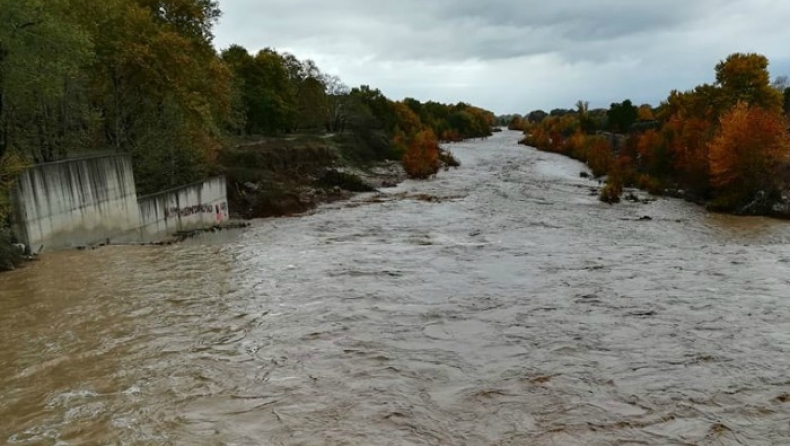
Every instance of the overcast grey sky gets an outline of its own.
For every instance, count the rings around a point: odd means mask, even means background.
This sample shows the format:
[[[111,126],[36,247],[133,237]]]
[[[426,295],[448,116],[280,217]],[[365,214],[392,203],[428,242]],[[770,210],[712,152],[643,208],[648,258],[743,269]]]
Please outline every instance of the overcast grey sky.
[[[293,53],[301,59],[312,58],[323,71],[340,76],[349,87],[364,84],[381,89],[390,99],[413,98],[455,103],[463,100],[499,113],[523,113],[534,109],[571,108],[578,99],[588,100],[594,108],[629,98],[634,102],[658,104],[673,89],[686,90],[704,82],[713,82],[715,64],[732,52],[758,52],[770,58],[772,76],[790,74],[790,0],[394,0],[219,0],[223,15],[215,31],[215,45],[223,49],[236,42],[252,52],[268,47]]]

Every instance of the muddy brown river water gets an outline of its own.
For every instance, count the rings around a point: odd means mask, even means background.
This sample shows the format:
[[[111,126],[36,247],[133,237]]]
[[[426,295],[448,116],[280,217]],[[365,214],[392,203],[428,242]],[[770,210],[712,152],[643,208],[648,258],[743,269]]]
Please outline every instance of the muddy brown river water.
[[[0,444],[26,445],[790,445],[790,222],[713,215],[680,200],[664,199],[648,204],[601,205],[588,191],[598,183],[578,177],[582,166],[571,160],[516,145],[517,133],[505,132],[491,138],[451,146],[464,166],[424,183],[406,183],[380,197],[361,195],[350,202],[330,204],[305,217],[257,221],[250,229],[208,235],[171,247],[118,247],[51,254],[21,270],[0,275]]]

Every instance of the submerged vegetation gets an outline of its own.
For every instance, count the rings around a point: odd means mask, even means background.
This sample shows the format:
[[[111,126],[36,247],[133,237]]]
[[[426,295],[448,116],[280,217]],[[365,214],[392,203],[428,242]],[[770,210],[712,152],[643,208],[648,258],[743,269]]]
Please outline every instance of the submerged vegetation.
[[[237,44],[219,52],[214,48],[212,28],[221,14],[218,2],[210,0],[0,0],[0,227],[8,226],[8,193],[20,166],[57,160],[76,155],[106,152],[129,154],[133,160],[138,190],[143,194],[185,184],[214,173],[244,171],[245,165],[228,165],[238,153],[228,155],[235,147],[264,136],[286,138],[294,134],[333,134],[343,141],[344,155],[359,163],[401,159],[412,176],[420,178],[440,167],[434,161],[439,142],[489,135],[495,118],[492,113],[464,103],[450,105],[406,99],[399,102],[388,99],[380,90],[366,86],[349,88],[337,77],[321,72],[314,62],[268,48],[252,53]],[[289,154],[268,158],[287,161]]]
[[[508,127],[526,132],[523,143],[544,150],[560,153],[587,163],[595,176],[608,176],[608,185],[601,193],[601,201],[617,202],[623,186],[636,186],[655,194],[670,193],[705,204],[712,210],[744,214],[775,215],[787,216],[788,203],[781,197],[790,185],[790,137],[788,133],[788,113],[790,109],[790,85],[784,76],[771,83],[767,58],[761,55],[735,53],[715,66],[715,83],[701,85],[687,92],[673,91],[657,109],[649,105],[635,106],[629,100],[612,104],[608,110],[589,110],[587,102],[579,101],[573,110],[534,111],[523,117],[511,116]]]

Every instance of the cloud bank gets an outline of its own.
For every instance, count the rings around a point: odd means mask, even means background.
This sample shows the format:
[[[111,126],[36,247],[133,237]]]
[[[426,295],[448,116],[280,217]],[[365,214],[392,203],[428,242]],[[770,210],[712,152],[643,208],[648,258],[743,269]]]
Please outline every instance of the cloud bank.
[[[331,2],[312,0],[219,0],[224,15],[215,30],[215,45],[222,49],[236,42],[252,51],[270,47],[315,60],[323,71],[338,75],[350,86],[365,84],[379,88],[392,100],[405,97],[446,102],[466,101],[502,113],[523,113],[533,109],[570,108],[580,98],[602,107],[629,97],[634,102],[658,104],[673,89],[686,90],[704,82],[713,82],[715,64],[732,52],[758,52],[769,57],[773,75],[790,74],[790,57],[783,48],[790,38],[790,2],[767,0],[666,0],[648,3],[629,0],[554,0],[550,2],[503,0],[404,0],[392,1],[338,0]]]

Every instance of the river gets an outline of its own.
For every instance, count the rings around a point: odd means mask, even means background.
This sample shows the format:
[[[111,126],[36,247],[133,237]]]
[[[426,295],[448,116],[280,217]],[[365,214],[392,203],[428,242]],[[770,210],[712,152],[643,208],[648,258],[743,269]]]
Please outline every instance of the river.
[[[651,203],[604,205],[588,191],[598,183],[580,177],[581,163],[516,145],[518,134],[506,131],[490,138],[450,146],[463,165],[426,182],[407,182],[378,196],[362,194],[351,201],[331,204],[299,218],[258,220],[248,229],[209,234],[169,247],[109,247],[91,251],[51,253],[21,270],[0,275],[0,443],[18,445],[790,445],[790,222],[714,215],[677,199],[660,199]]]

